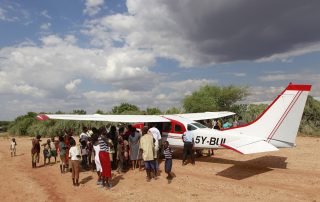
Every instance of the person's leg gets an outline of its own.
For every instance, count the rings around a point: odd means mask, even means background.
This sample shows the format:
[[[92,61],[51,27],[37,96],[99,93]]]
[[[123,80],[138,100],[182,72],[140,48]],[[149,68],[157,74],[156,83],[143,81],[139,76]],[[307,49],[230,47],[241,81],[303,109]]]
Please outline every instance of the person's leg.
[[[70,164],[71,162],[72,173],[72,177],[73,185],[75,186],[76,185],[75,180],[75,162],[76,161],[72,160],[71,160]]]
[[[97,171],[98,178],[97,185],[101,185],[102,184],[101,173],[100,171]]]
[[[193,144],[190,144],[189,147],[189,149],[188,149],[190,153],[191,157],[191,161],[194,166],[195,162],[193,147]]]
[[[159,169],[159,165],[158,160],[156,157],[154,160],[154,171],[155,173],[154,174],[155,176],[154,176],[156,180],[156,177],[157,177],[159,173],[158,174]]]
[[[188,152],[187,148],[187,144],[185,143],[184,142],[183,155],[183,159],[182,163],[184,166],[187,158],[187,152]]]
[[[36,166],[36,153],[34,154],[32,154],[32,168],[35,168]]]
[[[136,161],[138,161],[139,172],[140,171],[142,170],[141,165],[141,160],[140,159]]]
[[[38,163],[40,162],[40,153],[36,153],[35,156],[36,162],[35,161],[35,166],[36,168],[36,163]]]
[[[75,180],[76,186],[79,186],[79,179],[80,165],[80,161],[76,160],[75,162],[74,160],[75,167],[74,165],[75,175]]]
[[[145,165],[147,177],[147,181],[150,182],[151,178],[151,169],[152,165],[151,167],[151,161],[145,161]]]
[[[37,163],[41,162],[40,161],[40,153],[41,152],[37,153]]]
[[[171,180],[172,178],[171,172],[172,168],[172,159],[166,159],[167,166],[166,169],[167,167],[168,179]]]
[[[131,162],[132,166],[131,170],[134,170],[134,162],[136,161],[132,160]]]
[[[164,169],[166,174],[168,175],[167,178],[167,180],[169,176],[168,167],[168,159],[165,159],[165,164],[164,165],[165,169]]]

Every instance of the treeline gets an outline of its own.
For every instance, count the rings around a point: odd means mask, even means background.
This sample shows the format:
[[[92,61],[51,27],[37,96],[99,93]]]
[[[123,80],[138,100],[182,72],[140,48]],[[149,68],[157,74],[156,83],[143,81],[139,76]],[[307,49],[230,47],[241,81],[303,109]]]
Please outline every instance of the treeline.
[[[9,126],[10,122],[11,121],[0,121],[0,132],[6,132]]]
[[[244,121],[249,122],[253,121],[260,114],[265,110],[268,105],[264,104],[255,105],[257,104],[237,104],[237,102],[243,100],[248,94],[248,88],[231,86],[223,87],[206,85],[183,99],[183,107],[179,108],[174,107],[163,111],[156,107],[151,107],[144,110],[140,109],[138,106],[128,103],[122,103],[119,105],[113,107],[111,111],[104,111],[100,109],[95,112],[98,114],[130,114],[134,115],[143,114],[148,115],[167,114],[190,113],[210,111],[232,111],[241,116],[242,116]],[[13,135],[25,135],[34,136],[39,134],[45,136],[62,135],[65,129],[73,129],[76,134],[80,134],[82,126],[95,127],[99,127],[106,124],[111,124],[111,123],[88,121],[77,121],[57,120],[37,121],[35,112],[30,112],[25,115],[17,117],[8,127],[9,133]],[[308,96],[307,101],[299,129],[299,132],[306,135],[320,135],[320,102],[314,99],[312,96]],[[69,114],[86,114],[87,112],[82,109],[78,109],[68,113]],[[63,114],[66,112],[59,111],[54,114]]]

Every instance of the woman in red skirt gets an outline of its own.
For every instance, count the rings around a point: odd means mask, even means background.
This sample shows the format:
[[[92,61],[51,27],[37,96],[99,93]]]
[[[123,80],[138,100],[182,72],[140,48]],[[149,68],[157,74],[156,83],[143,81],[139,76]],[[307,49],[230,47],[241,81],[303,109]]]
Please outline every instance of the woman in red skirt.
[[[102,186],[104,187],[111,188],[112,186],[111,181],[110,183],[111,177],[111,166],[109,152],[109,146],[108,139],[107,139],[105,131],[101,130],[99,130],[100,134],[101,134],[98,140],[99,140],[100,149],[99,156],[100,161],[102,168],[101,179],[102,177]]]

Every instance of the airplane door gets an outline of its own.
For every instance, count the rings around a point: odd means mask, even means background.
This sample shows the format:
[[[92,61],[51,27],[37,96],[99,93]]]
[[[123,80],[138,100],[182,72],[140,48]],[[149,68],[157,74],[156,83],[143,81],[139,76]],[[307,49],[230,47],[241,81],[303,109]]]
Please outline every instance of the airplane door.
[[[183,145],[182,136],[185,131],[185,128],[183,124],[178,122],[173,121],[171,125],[171,130],[168,134],[168,139],[167,139],[170,145],[174,147],[182,147]]]

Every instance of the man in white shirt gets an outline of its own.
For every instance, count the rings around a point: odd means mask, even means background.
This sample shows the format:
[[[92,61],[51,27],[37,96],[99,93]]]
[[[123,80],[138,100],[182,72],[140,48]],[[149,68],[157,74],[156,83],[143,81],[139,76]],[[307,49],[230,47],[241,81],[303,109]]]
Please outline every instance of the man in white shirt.
[[[159,149],[161,138],[161,134],[159,130],[155,127],[156,125],[157,124],[152,124],[152,126],[149,130],[150,134],[151,132],[155,141],[154,146],[154,163],[155,177],[159,176],[158,175],[159,165],[157,158],[158,158]]]
[[[191,156],[191,161],[193,165],[195,164],[194,155],[193,147],[194,141],[194,137],[193,133],[190,129],[189,127],[188,127],[186,132],[183,134],[182,139],[184,143],[183,156],[183,158],[182,165],[186,165],[186,162],[188,154]]]

